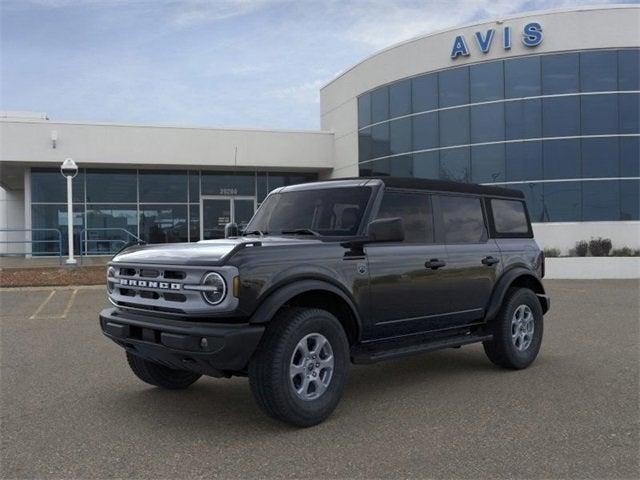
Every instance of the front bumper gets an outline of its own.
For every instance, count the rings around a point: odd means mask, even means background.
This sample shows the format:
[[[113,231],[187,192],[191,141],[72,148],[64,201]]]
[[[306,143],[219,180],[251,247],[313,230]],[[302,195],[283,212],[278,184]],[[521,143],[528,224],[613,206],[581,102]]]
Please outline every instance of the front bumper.
[[[226,324],[182,321],[122,311],[116,308],[107,308],[100,313],[100,324],[104,334],[129,352],[146,359],[172,368],[192,371],[211,376],[222,376],[245,370],[249,360],[258,345],[264,331],[264,326],[247,324]]]

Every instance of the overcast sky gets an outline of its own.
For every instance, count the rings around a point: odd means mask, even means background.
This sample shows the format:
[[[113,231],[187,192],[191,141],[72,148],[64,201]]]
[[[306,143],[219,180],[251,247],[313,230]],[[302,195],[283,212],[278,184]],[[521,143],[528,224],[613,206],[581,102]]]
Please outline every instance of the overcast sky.
[[[1,0],[0,110],[27,110],[47,113],[51,119],[137,123],[313,129],[319,128],[319,87],[339,72],[381,48],[416,35],[485,18],[492,18],[524,11],[591,4],[575,0],[439,0],[421,1],[363,0],[359,1],[253,0]]]

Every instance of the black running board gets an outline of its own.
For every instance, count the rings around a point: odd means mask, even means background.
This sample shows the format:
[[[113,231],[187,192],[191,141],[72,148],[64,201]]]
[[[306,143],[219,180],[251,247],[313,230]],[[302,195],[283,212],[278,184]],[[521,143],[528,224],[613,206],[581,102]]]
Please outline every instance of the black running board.
[[[360,364],[367,364],[387,360],[448,348],[453,348],[480,342],[488,341],[494,338],[489,334],[467,334],[444,338],[434,339],[419,343],[413,343],[406,345],[399,345],[395,342],[390,346],[387,341],[383,343],[360,346],[352,350],[351,355],[353,363]]]

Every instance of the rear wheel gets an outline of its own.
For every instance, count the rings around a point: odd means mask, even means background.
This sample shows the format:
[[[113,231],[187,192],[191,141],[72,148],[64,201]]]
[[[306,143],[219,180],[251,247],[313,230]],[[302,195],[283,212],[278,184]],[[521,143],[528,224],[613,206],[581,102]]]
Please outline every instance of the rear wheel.
[[[485,352],[490,360],[495,364],[505,368],[520,369],[528,367],[537,357],[541,344],[543,332],[543,312],[537,297],[533,291],[523,288],[513,288],[508,291],[501,309],[492,326],[493,340],[483,343]]]
[[[128,363],[134,374],[141,380],[152,385],[167,389],[185,389],[199,379],[201,375],[193,372],[174,369],[149,361],[128,352],[126,354]]]
[[[320,423],[332,413],[341,398],[346,383],[349,358],[349,346],[343,327],[333,315],[323,310],[313,308],[288,308],[278,313],[268,327],[259,347],[249,365],[249,377],[251,389],[258,404],[267,414],[276,419],[293,425],[306,427]]]

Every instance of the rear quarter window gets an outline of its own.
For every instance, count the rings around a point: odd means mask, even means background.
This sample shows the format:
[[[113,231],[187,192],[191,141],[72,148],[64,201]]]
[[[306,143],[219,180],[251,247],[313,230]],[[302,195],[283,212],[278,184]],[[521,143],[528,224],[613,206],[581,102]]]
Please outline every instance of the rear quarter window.
[[[501,236],[515,236],[519,237],[526,236],[530,236],[531,231],[524,202],[515,200],[491,199],[490,202],[495,232]]]

